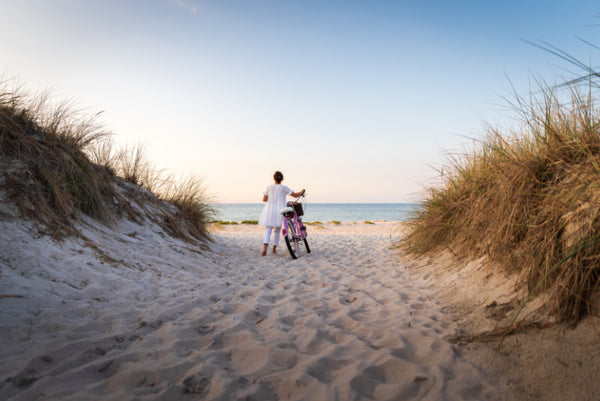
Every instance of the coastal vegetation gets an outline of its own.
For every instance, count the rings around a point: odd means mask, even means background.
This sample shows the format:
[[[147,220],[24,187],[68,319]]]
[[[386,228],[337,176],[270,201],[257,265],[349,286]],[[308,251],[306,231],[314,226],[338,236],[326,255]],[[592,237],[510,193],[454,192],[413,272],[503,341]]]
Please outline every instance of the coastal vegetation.
[[[141,220],[140,209],[151,207],[157,212],[151,215],[163,229],[171,235],[191,241],[208,239],[206,226],[212,213],[201,179],[193,176],[180,180],[154,167],[147,160],[141,147],[119,149],[114,143],[111,134],[98,123],[98,115],[86,116],[76,111],[68,103],[53,107],[48,95],[32,96],[17,87],[12,80],[0,81],[0,182],[6,190],[6,195],[14,204],[21,215],[31,218],[38,223],[41,230],[56,237],[78,233],[73,224],[82,214],[110,225],[122,214],[135,221]]]
[[[517,128],[506,131],[487,126],[484,138],[471,149],[458,156],[452,156],[441,171],[441,184],[427,189],[426,200],[408,223],[408,231],[401,245],[408,253],[419,254],[448,250],[460,258],[485,258],[509,271],[520,274],[532,297],[545,291],[551,304],[547,305],[563,321],[577,321],[592,310],[591,298],[600,283],[600,113],[595,105],[591,83],[586,95],[571,86],[565,96],[553,88],[542,84],[541,94],[526,100],[518,96],[514,104],[519,120]]]
[[[219,220],[212,220],[211,223],[213,224],[222,226],[223,225],[237,225],[238,223],[237,221]]]
[[[258,220],[244,220],[238,223],[237,221],[221,220],[213,220],[209,223],[217,225],[236,225],[240,224],[245,225],[258,225]]]

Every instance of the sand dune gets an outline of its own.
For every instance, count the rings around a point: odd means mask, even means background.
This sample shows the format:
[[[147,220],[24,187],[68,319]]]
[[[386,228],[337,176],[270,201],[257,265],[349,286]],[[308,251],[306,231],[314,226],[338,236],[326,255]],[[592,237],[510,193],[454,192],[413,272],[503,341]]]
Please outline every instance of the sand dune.
[[[428,300],[423,285],[410,279],[396,252],[389,248],[397,232],[391,223],[327,225],[309,228],[312,253],[293,261],[282,246],[278,255],[260,256],[261,227],[243,226],[215,229],[210,249],[201,249],[166,236],[158,227],[124,222],[114,231],[90,222],[81,230],[88,240],[68,239],[60,243],[36,234],[33,228],[19,219],[2,219],[1,226],[0,333],[0,399],[31,400],[98,399],[117,400],[138,399],[159,400],[197,399],[210,400],[499,400],[504,389],[490,383],[444,339],[456,329],[445,320],[440,306]]]

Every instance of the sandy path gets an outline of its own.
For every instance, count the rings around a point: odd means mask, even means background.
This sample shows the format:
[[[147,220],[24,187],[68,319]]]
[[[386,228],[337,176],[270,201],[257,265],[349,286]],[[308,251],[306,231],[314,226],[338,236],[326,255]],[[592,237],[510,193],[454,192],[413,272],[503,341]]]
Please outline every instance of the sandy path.
[[[264,377],[258,380],[274,393],[272,399],[319,399],[326,400],[377,399],[440,399],[457,400],[493,398],[494,390],[478,381],[476,371],[459,359],[450,345],[441,338],[450,330],[442,322],[440,308],[426,301],[420,294],[424,289],[407,281],[397,254],[389,249],[395,235],[393,225],[380,223],[376,226],[346,224],[339,227],[328,225],[322,230],[311,230],[309,241],[314,251],[293,262],[282,248],[282,254],[257,260],[254,268],[265,280],[265,289],[260,290],[248,305],[249,309],[260,313],[258,320],[250,319],[249,324],[258,352],[262,347],[271,350],[256,367],[256,359],[250,365],[236,364],[236,353],[232,355],[234,369]],[[258,234],[248,235],[249,229],[227,231],[221,236],[230,248],[241,246],[247,259],[256,259]],[[280,353],[291,356],[286,366],[278,362]]]
[[[185,244],[151,233],[124,227],[121,234],[88,232],[96,245],[95,250],[77,240],[57,245],[44,238],[30,238],[15,225],[12,243],[2,245],[0,294],[20,294],[24,297],[2,298],[0,398],[20,400],[54,399],[269,400],[472,400],[501,399],[499,389],[481,380],[479,372],[461,358],[444,338],[455,328],[446,326],[440,307],[425,299],[423,287],[408,278],[396,252],[389,249],[395,230],[389,222],[372,225],[360,224],[326,225],[321,229],[310,227],[311,254],[292,261],[282,243],[279,255],[259,256],[262,228],[250,226],[229,227],[215,231],[212,252],[198,252]],[[100,262],[98,249],[105,257]]]

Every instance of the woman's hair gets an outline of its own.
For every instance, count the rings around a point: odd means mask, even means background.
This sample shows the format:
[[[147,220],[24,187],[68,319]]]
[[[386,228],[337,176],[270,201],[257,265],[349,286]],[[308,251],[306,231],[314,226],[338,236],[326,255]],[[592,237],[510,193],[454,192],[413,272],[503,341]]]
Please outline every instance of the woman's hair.
[[[284,178],[282,173],[280,171],[276,171],[273,176],[274,179],[277,183],[281,183],[283,179]]]

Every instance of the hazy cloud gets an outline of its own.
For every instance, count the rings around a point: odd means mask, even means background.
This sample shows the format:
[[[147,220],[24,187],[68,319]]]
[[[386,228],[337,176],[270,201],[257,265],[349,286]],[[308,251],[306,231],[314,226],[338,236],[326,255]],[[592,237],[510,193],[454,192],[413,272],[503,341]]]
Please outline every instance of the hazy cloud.
[[[200,7],[200,1],[196,0],[173,0],[178,7],[183,8],[195,14],[199,11]]]

